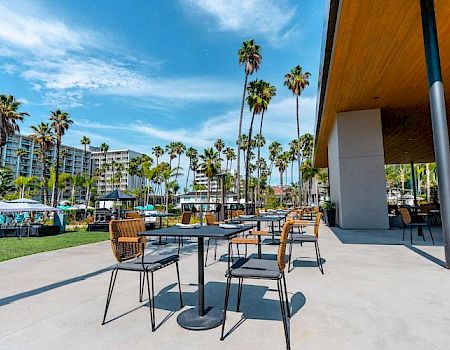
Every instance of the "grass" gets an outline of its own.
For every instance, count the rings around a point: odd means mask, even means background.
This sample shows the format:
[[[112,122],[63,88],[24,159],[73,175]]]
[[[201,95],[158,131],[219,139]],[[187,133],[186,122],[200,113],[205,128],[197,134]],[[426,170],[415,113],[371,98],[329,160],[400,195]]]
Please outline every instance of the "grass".
[[[109,236],[109,232],[97,232],[77,231],[73,231],[54,236],[22,238],[23,239],[13,238],[0,238],[0,261],[3,261],[15,258],[38,253],[87,244],[108,240]]]

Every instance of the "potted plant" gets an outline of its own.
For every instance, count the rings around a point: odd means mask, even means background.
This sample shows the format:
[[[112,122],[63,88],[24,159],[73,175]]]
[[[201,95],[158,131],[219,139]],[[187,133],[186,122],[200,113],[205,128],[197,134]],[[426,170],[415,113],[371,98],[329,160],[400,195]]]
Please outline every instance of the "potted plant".
[[[325,201],[324,203],[323,201],[322,207],[324,214],[324,219],[326,224],[330,227],[334,227],[336,223],[336,204],[333,202],[329,201]]]

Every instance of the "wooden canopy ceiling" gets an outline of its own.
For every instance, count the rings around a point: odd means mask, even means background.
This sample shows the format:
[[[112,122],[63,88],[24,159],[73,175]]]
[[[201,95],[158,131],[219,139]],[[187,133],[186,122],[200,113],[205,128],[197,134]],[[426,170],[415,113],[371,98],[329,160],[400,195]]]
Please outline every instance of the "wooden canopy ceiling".
[[[428,87],[425,61],[419,0],[331,0],[337,9],[335,22],[328,23],[328,29],[335,25],[334,37],[328,41],[324,51],[330,52],[329,59],[325,59],[322,75],[326,69],[328,74],[323,75],[321,85],[321,99],[316,128],[315,166],[326,167],[328,162],[327,155],[328,139],[336,113],[341,112],[379,108],[383,110],[382,115],[385,155],[386,163],[426,162],[434,160],[429,110]],[[450,85],[445,85],[450,79],[450,5],[448,0],[435,0],[435,7],[441,58],[442,71],[447,102],[447,114],[449,114]]]

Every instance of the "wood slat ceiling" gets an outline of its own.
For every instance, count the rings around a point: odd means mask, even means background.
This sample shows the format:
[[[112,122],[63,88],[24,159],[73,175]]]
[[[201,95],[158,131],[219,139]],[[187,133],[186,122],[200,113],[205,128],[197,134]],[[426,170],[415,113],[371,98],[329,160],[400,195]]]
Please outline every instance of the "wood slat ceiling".
[[[383,127],[388,134],[384,136],[386,163],[407,162],[414,156],[416,161],[432,158],[432,144],[429,111],[428,90],[421,23],[419,0],[360,0],[341,0],[336,32],[321,120],[315,152],[315,166],[327,167],[327,145],[335,114],[339,112],[379,108],[386,110],[383,114]],[[440,48],[443,81],[450,81],[450,0],[435,0],[436,15]],[[403,125],[397,121],[389,122],[387,118],[399,118],[403,121],[407,113],[411,114],[412,121]],[[410,150],[401,157],[399,150],[406,140]],[[450,89],[448,83],[445,87],[446,100],[449,107]],[[420,124],[426,125],[426,134],[421,129]]]

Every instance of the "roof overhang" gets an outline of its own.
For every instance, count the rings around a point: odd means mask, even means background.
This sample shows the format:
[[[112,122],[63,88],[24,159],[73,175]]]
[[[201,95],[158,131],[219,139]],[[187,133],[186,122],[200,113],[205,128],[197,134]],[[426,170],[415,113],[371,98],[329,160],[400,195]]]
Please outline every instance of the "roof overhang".
[[[369,1],[329,0],[322,47],[322,59],[320,71],[316,121],[314,162],[316,167],[326,167],[328,163],[327,154],[328,140],[336,113],[356,110],[381,109],[386,163],[403,163],[411,161],[433,161],[434,156],[429,111],[428,89],[419,0],[385,0]],[[435,8],[444,84],[450,77],[450,8],[448,0],[435,0]],[[445,86],[448,107],[449,88]]]

